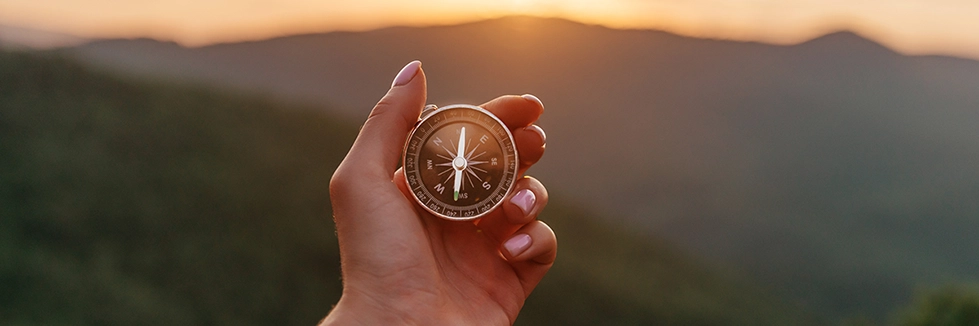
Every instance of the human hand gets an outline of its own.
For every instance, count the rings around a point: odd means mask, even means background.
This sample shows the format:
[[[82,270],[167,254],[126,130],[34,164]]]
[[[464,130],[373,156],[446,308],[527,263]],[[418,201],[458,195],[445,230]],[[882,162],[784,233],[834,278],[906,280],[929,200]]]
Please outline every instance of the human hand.
[[[322,324],[356,324],[375,325],[408,324],[437,325],[512,324],[528,296],[552,265],[556,256],[557,244],[555,235],[547,225],[535,219],[549,199],[546,190],[537,179],[526,177],[518,179],[510,196],[502,206],[477,221],[449,221],[434,216],[415,204],[407,187],[402,170],[397,168],[407,136],[418,119],[427,97],[426,78],[419,61],[406,65],[397,76],[389,91],[374,108],[353,145],[331,180],[330,191],[339,242],[344,286],[342,298]],[[480,106],[494,114],[511,129],[521,161],[518,172],[520,176],[543,155],[545,144],[544,131],[534,124],[543,111],[543,105],[535,96],[501,96]]]

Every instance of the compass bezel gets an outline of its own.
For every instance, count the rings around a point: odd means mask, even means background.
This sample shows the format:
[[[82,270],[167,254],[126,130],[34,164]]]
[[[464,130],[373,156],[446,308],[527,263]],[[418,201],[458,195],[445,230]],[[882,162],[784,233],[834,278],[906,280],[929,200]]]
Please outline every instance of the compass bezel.
[[[428,107],[407,137],[402,154],[402,166],[404,170],[404,180],[408,186],[411,196],[416,203],[430,213],[444,219],[458,221],[466,221],[478,219],[497,209],[511,193],[518,177],[519,162],[519,155],[513,135],[509,127],[495,115],[482,107],[465,104],[455,104],[439,108]],[[465,121],[482,127],[491,132],[497,126],[505,132],[506,138],[495,135],[504,159],[503,166],[503,172],[498,183],[493,184],[492,195],[473,204],[476,208],[464,211],[458,211],[450,209],[451,203],[447,203],[431,194],[420,173],[421,165],[418,158],[421,154],[422,149],[417,149],[412,146],[423,146],[422,140],[427,140],[430,134],[446,126],[426,130],[418,137],[419,127],[423,126],[433,117],[451,110],[475,111],[492,119],[484,123],[478,119],[469,118],[463,113],[462,117]],[[418,186],[413,186],[412,177],[416,178]],[[415,161],[409,161],[409,153],[414,156]],[[415,137],[419,139],[413,144]],[[509,157],[513,158],[509,161],[505,161]],[[457,123],[453,121],[448,123]]]

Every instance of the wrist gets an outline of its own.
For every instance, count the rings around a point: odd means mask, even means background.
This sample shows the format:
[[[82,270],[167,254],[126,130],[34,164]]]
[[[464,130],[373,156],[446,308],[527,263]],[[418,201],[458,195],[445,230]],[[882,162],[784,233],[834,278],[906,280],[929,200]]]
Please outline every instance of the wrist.
[[[404,325],[415,324],[407,319],[402,315],[394,311],[382,309],[364,302],[351,299],[344,295],[329,314],[319,326],[340,325]]]
[[[319,326],[334,325],[418,325],[429,324],[421,321],[419,311],[402,305],[377,300],[368,295],[362,294],[352,294],[345,291],[338,303]]]

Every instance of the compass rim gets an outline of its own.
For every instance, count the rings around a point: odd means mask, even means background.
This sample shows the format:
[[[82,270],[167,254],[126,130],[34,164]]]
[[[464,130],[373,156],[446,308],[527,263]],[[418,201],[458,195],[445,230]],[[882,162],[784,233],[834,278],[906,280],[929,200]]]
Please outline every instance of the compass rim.
[[[478,219],[485,216],[499,208],[506,200],[507,197],[512,193],[518,178],[519,164],[520,164],[519,153],[513,134],[509,127],[493,113],[479,106],[467,104],[453,104],[442,107],[438,107],[420,116],[406,139],[402,154],[401,166],[404,169],[403,178],[410,190],[409,174],[405,167],[411,140],[417,133],[419,126],[437,114],[447,110],[458,109],[465,109],[477,111],[491,118],[503,128],[508,139],[513,146],[513,155],[514,167],[509,187],[503,193],[503,199],[497,202],[484,212],[476,214],[472,216],[450,216],[435,211],[423,203],[413,191],[409,191],[415,203],[426,211],[440,218],[455,221],[470,221]],[[432,198],[442,204],[441,200]],[[505,147],[501,143],[500,147]]]

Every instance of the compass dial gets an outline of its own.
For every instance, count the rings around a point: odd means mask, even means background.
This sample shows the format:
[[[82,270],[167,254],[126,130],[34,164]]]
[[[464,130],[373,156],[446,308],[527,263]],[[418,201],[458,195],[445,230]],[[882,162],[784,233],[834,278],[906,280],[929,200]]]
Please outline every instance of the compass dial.
[[[403,160],[406,181],[416,201],[428,211],[443,218],[455,220],[468,220],[481,217],[501,204],[515,182],[517,165],[517,154],[512,135],[507,127],[491,113],[477,106],[465,105],[451,105],[436,110],[419,121],[407,140]]]

